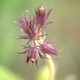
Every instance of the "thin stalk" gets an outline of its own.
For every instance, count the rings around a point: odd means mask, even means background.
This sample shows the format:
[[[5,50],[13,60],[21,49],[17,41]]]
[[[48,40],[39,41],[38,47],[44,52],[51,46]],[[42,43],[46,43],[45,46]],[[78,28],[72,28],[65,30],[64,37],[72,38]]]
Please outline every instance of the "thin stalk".
[[[53,61],[50,55],[46,54],[46,59],[45,59],[49,69],[49,79],[47,80],[53,80],[54,76],[54,66]],[[39,44],[35,39],[35,45],[38,46],[39,46]],[[42,37],[40,37],[39,40],[41,43],[42,41]],[[39,36],[41,36],[41,32],[39,32],[38,35]]]
[[[54,66],[53,61],[50,55],[46,54],[46,57],[49,59],[45,59],[49,69],[49,79],[47,80],[53,80],[54,78]]]

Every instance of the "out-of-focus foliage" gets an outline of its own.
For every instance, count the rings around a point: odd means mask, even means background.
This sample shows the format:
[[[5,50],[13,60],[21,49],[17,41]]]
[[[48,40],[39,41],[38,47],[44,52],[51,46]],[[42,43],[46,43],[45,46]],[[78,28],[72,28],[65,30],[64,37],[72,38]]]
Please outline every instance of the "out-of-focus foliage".
[[[19,76],[8,69],[0,65],[0,80],[25,80]]]
[[[47,65],[42,67],[42,68],[40,68],[40,71],[37,73],[37,75],[36,75],[37,77],[36,77],[36,80],[47,80],[49,78],[49,69],[48,69]],[[45,77],[45,74],[46,74],[46,77]],[[46,73],[47,73],[47,74]]]
[[[19,25],[13,22],[15,21],[18,23],[18,19],[24,14],[27,16],[30,14],[24,11],[27,10],[31,11],[29,12],[34,12],[34,10],[37,6],[44,5],[45,5],[47,9],[53,8],[53,10],[49,18],[49,20],[53,20],[56,23],[53,24],[51,24],[47,26],[47,27],[49,31],[49,35],[47,39],[50,41],[52,41],[55,39],[54,43],[52,44],[55,46],[59,49],[63,48],[63,49],[60,54],[61,56],[60,58],[59,56],[53,57],[53,60],[55,64],[56,69],[55,80],[70,80],[68,79],[80,80],[80,43],[80,0],[42,0],[44,1],[38,0],[0,0],[0,65],[2,65],[2,67],[0,67],[0,74],[7,77],[4,78],[6,79],[2,79],[0,75],[0,80],[13,80],[11,79],[8,78],[14,78],[12,79],[14,80],[18,79],[16,80],[31,80],[31,79],[35,80],[36,74],[45,63],[46,65],[45,61],[40,59],[38,62],[39,69],[36,68],[34,64],[33,67],[31,63],[30,64],[29,62],[28,67],[25,62],[26,56],[24,55],[20,55],[16,53],[22,51],[22,46],[21,48],[22,43],[23,45],[28,41],[23,40],[19,40],[17,39],[20,34],[24,34],[23,33],[18,26]],[[9,69],[10,70],[6,70],[5,67]],[[25,79],[20,79],[22,78],[19,76],[21,76]],[[45,77],[47,74],[46,72]],[[11,76],[12,74],[12,77]]]

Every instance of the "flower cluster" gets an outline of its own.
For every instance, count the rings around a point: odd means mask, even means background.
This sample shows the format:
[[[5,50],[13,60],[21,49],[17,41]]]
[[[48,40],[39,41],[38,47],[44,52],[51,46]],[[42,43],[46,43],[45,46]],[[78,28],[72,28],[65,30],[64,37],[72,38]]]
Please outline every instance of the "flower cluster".
[[[41,6],[39,7],[34,11],[36,12],[32,15],[32,19],[30,18],[26,18],[26,17],[19,19],[19,25],[23,30],[25,34],[25,35],[20,36],[19,39],[23,39],[28,40],[27,44],[24,46],[23,46],[25,50],[24,52],[21,52],[21,54],[27,54],[27,58],[26,61],[28,64],[30,60],[32,63],[36,63],[37,65],[39,55],[42,59],[45,59],[46,58],[46,54],[57,55],[58,51],[56,48],[54,48],[50,42],[44,42],[44,37],[45,39],[46,35],[42,34],[43,29],[45,29],[46,25],[53,22],[50,21],[50,22],[47,21],[50,14],[52,10],[51,8],[49,11],[46,11],[46,8],[43,6]]]

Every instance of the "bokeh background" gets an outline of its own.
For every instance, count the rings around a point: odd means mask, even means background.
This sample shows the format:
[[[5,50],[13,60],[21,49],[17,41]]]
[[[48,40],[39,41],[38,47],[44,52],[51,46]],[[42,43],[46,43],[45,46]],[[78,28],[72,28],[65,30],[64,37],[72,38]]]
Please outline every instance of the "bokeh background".
[[[48,80],[46,79],[48,72],[45,73],[46,70],[45,70],[47,66],[45,61],[40,59],[39,60],[38,64],[39,68],[36,67],[36,66],[29,63],[28,67],[26,63],[25,64],[26,56],[24,55],[20,55],[16,53],[23,50],[21,46],[23,43],[23,45],[27,42],[24,40],[19,40],[17,39],[20,34],[24,34],[23,33],[19,27],[18,24],[14,23],[16,22],[18,23],[19,18],[21,18],[24,13],[27,16],[30,14],[24,11],[27,10],[28,10],[34,13],[35,8],[41,5],[47,6],[46,7],[47,10],[51,8],[53,8],[53,10],[49,18],[49,20],[53,20],[55,23],[47,26],[49,34],[46,41],[53,41],[53,45],[59,49],[59,50],[63,48],[63,50],[59,53],[60,57],[59,56],[55,56],[51,57],[53,58],[55,68],[54,68],[55,73],[54,80],[80,80],[80,0],[0,0],[0,80]],[[44,75],[41,75],[42,74]]]

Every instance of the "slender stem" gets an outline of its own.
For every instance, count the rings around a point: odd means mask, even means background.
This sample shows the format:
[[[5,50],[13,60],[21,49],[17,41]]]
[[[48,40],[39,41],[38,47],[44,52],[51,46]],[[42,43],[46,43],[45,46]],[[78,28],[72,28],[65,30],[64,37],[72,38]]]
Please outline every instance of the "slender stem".
[[[50,55],[46,54],[46,59],[45,59],[49,69],[49,79],[47,80],[53,80],[54,76],[54,66],[53,61]],[[39,44],[36,40],[35,43],[38,47],[39,45]],[[39,32],[38,35],[39,36],[41,36],[41,32]],[[42,37],[40,37],[39,40],[40,41],[42,41]]]
[[[45,59],[49,69],[49,79],[47,80],[53,80],[54,76],[54,66],[53,61],[50,55],[46,54],[46,57],[49,59]]]

